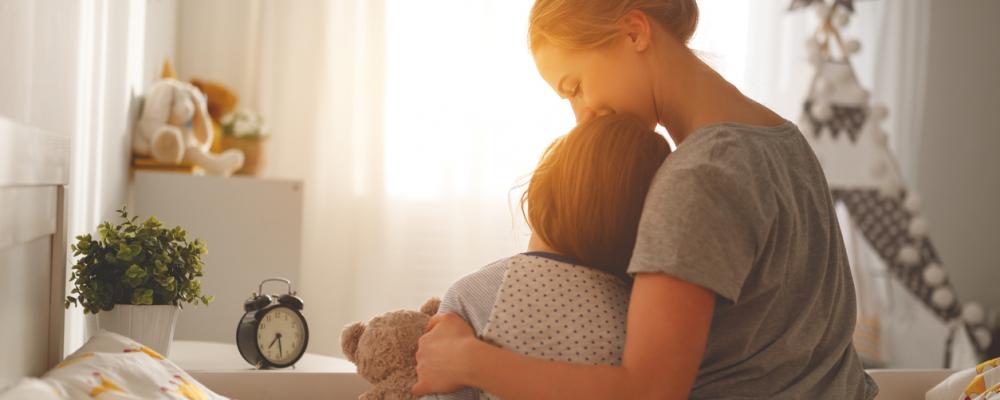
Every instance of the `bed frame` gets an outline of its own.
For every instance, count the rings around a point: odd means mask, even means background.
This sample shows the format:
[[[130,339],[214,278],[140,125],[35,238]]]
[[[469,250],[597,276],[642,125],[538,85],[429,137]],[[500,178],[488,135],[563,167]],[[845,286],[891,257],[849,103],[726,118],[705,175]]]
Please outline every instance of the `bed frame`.
[[[70,166],[70,135],[48,132],[39,128],[18,123],[0,116],[0,311],[0,341],[4,347],[3,361],[0,365],[0,388],[27,376],[39,376],[60,361],[63,355],[65,312],[63,306],[67,276],[66,200]]]

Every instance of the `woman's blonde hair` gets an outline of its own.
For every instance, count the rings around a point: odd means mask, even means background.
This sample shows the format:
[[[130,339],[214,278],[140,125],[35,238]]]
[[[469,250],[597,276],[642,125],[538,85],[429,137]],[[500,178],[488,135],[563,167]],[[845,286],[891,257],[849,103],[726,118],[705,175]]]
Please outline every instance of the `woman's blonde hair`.
[[[639,221],[646,195],[656,171],[670,152],[670,147],[665,138],[647,127],[636,117],[624,113],[596,117],[579,125],[566,135],[555,140],[544,153],[521,199],[521,208],[534,234],[558,253],[574,258],[584,265],[610,273],[628,280],[626,271],[636,239]]]
[[[686,44],[693,34],[697,25],[699,12],[696,0],[536,0],[530,14],[528,34],[531,51],[535,51],[543,44],[550,44],[564,49],[575,50],[593,49],[608,43],[617,36],[620,28],[618,24],[621,18],[634,9],[642,12],[682,43]]]

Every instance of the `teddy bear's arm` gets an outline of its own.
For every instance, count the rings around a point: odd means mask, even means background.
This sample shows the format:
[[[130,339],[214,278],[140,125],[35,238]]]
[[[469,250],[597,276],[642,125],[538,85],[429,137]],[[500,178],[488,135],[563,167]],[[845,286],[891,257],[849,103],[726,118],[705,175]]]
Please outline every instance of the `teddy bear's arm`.
[[[386,400],[392,398],[398,398],[396,397],[389,397],[391,390],[388,385],[382,384],[373,386],[368,392],[366,392],[360,396],[359,395],[359,400]]]
[[[415,371],[411,368],[398,371],[391,374],[383,380],[374,385],[371,390],[362,395],[359,399],[364,400],[413,400],[417,399],[409,391],[416,382],[416,376]]]
[[[359,397],[360,400],[413,400],[417,398],[410,394],[411,387],[415,383],[415,379],[397,378],[390,376],[388,379],[376,385],[366,393]]]

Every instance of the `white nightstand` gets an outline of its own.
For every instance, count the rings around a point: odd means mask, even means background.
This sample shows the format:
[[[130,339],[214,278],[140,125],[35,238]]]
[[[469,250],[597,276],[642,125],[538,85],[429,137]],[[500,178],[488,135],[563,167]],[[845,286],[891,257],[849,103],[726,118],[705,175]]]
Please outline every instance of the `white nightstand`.
[[[356,367],[348,361],[340,358],[307,353],[296,363],[295,367],[277,370],[255,370],[242,359],[235,344],[182,340],[173,342],[170,351],[170,359],[210,389],[222,395],[243,400],[268,399],[355,399],[370,388],[370,384],[356,374]]]

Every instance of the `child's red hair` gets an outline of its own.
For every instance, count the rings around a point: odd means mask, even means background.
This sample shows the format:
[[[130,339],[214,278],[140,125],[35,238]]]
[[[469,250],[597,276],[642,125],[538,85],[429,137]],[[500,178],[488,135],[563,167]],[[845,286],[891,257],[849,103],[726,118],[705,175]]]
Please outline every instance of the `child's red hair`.
[[[551,248],[562,255],[574,258],[583,264],[628,279],[626,272],[635,242],[639,221],[646,195],[654,175],[671,150],[664,137],[649,129],[639,119],[626,114],[614,114],[594,118],[577,126],[569,133],[555,140],[544,153],[521,199],[521,207],[534,234]]]

